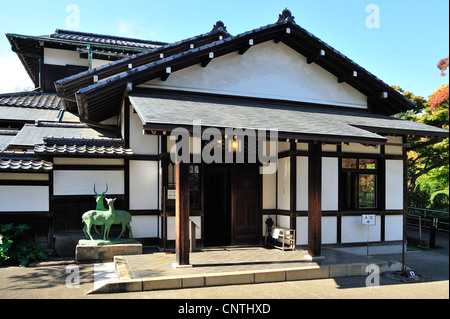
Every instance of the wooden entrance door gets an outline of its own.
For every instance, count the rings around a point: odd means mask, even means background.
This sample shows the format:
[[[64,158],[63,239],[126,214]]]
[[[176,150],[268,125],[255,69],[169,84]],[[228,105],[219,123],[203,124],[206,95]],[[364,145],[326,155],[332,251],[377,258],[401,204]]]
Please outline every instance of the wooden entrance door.
[[[257,165],[244,165],[240,166],[234,165],[232,169],[232,244],[238,245],[243,244],[259,244],[261,239],[261,220],[259,212],[260,192],[259,182],[260,180],[259,169]]]

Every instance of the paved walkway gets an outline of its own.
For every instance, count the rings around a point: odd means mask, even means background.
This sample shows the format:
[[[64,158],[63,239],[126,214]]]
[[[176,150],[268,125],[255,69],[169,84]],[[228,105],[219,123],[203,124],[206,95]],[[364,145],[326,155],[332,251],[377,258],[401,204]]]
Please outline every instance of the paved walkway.
[[[368,259],[363,256],[358,256],[325,249],[324,252],[325,259],[315,262],[310,261],[305,257],[309,254],[304,250],[287,250],[285,251],[263,247],[242,247],[238,248],[219,248],[205,249],[199,252],[194,252],[190,254],[190,262],[193,268],[187,268],[175,269],[172,265],[175,261],[175,253],[170,253],[158,252],[154,254],[122,256],[118,259],[125,264],[128,273],[123,273],[121,277],[138,278],[151,277],[174,276],[182,274],[186,275],[219,273],[222,272],[237,272],[257,270],[282,269],[286,269],[295,267],[304,268],[322,265],[324,266],[339,263],[360,263],[364,262]]]
[[[278,249],[263,247],[241,247],[237,248],[224,248],[206,249],[190,254],[191,268],[173,268],[176,256],[172,253],[158,252],[140,255],[121,256],[115,257],[115,264],[118,276],[118,280],[107,283],[92,292],[99,293],[124,292],[150,290],[242,284],[337,277],[356,276],[366,275],[367,264],[376,264],[380,266],[382,271],[395,271],[401,269],[401,264],[397,262],[355,255],[331,249],[323,249],[322,253],[325,258],[314,262],[307,258],[307,251],[300,249],[283,251]]]

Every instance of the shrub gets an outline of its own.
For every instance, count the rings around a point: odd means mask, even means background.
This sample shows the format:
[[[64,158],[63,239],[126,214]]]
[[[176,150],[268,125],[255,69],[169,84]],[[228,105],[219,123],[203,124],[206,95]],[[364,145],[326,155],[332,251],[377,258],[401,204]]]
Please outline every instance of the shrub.
[[[0,225],[0,265],[5,263],[18,264],[22,267],[27,266],[30,262],[48,258],[44,251],[25,239],[25,234],[31,227],[23,224],[19,225],[16,225],[12,224],[4,224]]]

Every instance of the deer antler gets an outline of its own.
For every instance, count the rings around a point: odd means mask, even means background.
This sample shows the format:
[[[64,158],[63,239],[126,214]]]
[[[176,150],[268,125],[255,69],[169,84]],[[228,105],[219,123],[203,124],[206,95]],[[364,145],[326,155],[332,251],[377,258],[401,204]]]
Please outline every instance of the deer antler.
[[[97,197],[98,195],[95,188],[95,182],[94,185],[94,193]]]
[[[105,194],[108,190],[108,185],[106,182],[106,190],[101,194],[104,195],[105,195]]]

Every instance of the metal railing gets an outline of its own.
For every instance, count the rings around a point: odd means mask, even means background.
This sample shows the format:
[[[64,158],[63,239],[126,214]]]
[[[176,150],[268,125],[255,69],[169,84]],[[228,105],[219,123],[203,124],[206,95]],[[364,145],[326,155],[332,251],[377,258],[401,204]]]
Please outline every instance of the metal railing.
[[[408,210],[407,222],[408,226],[414,226],[419,227],[423,229],[430,229],[433,225],[433,219],[437,218],[437,231],[449,232],[449,212],[436,210],[417,208],[409,207]],[[441,216],[444,214],[445,218]]]
[[[434,249],[435,243],[436,231],[440,231],[444,232],[449,233],[449,213],[444,211],[426,209],[409,207],[407,217],[407,226],[413,227],[417,227],[419,232],[419,244],[423,244],[425,242],[423,239],[423,230],[429,230],[429,247]]]

